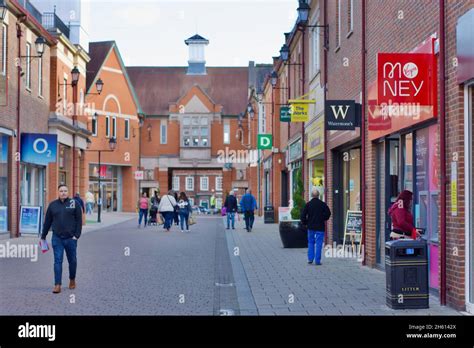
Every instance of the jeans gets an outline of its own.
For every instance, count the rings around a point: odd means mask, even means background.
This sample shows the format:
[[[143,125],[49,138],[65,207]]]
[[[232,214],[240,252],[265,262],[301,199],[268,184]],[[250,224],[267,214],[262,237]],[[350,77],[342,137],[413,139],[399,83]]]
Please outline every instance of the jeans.
[[[179,213],[180,212],[176,211],[174,213],[174,222],[177,226],[179,223]]]
[[[88,203],[86,203],[86,208],[87,214],[93,214],[93,207],[94,203],[90,202]]]
[[[323,246],[324,236],[324,232],[320,231],[308,230],[308,261],[314,262],[312,261],[314,260],[316,264],[321,264],[322,244]],[[315,249],[315,243],[316,245],[316,252]]]
[[[62,285],[62,268],[64,252],[65,250],[69,266],[69,278],[74,280],[76,276],[77,264],[77,240],[73,240],[72,238],[67,239],[63,239],[53,234],[52,239],[52,244],[54,255],[54,271],[55,285]]]
[[[230,221],[232,224],[232,228],[235,228],[235,212],[227,212],[227,228],[230,228]]]
[[[189,226],[188,222],[189,214],[188,212],[179,212],[179,214],[181,230],[184,230],[184,223],[186,226],[186,230],[189,230]]]
[[[253,228],[254,218],[254,211],[245,211],[244,214],[246,229],[248,230]]]
[[[164,222],[164,228],[167,229],[171,228],[172,222],[173,224],[174,214],[176,214],[172,211],[168,211],[166,212],[162,212],[165,221]]]
[[[138,224],[140,227],[142,219],[144,216],[144,225],[146,228],[147,223],[148,209],[141,209],[140,207],[139,213],[139,217]]]

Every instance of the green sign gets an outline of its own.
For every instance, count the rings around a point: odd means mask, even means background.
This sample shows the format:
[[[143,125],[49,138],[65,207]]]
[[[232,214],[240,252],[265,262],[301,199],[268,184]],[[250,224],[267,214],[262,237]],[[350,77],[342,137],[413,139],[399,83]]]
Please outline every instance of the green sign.
[[[259,134],[258,137],[258,149],[272,149],[272,135],[270,134]]]
[[[283,122],[291,122],[290,106],[283,106],[281,107],[280,108],[280,121]]]

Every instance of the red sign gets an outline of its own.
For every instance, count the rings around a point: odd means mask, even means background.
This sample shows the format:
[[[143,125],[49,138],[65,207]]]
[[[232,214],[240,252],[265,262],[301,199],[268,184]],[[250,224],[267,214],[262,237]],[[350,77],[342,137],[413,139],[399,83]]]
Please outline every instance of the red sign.
[[[105,178],[107,175],[107,165],[101,165],[100,167],[99,174],[101,178]]]
[[[432,81],[437,77],[433,76],[435,59],[432,54],[414,53],[378,53],[378,105],[395,103],[402,104],[406,107],[411,107],[433,105],[433,99]]]

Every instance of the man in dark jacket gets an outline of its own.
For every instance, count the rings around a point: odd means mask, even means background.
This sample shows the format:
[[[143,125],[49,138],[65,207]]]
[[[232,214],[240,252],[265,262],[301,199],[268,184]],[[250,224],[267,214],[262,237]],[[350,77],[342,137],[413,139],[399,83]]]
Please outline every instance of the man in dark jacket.
[[[230,227],[230,222],[232,222],[232,229],[235,229],[235,214],[238,210],[237,201],[233,190],[231,190],[225,201],[224,206],[226,208],[227,222],[227,231]]]
[[[62,273],[62,267],[64,252],[65,250],[69,265],[69,279],[70,277],[69,289],[75,289],[76,285],[75,283],[77,264],[76,252],[77,248],[77,242],[81,235],[82,225],[82,209],[76,200],[68,198],[68,187],[65,185],[59,185],[58,189],[59,193],[59,198],[49,204],[46,214],[41,239],[45,240],[51,226],[53,231],[52,244],[54,255],[54,266],[55,286],[52,293],[61,293]]]
[[[301,221],[303,225],[307,225],[308,231],[308,264],[312,264],[314,260],[317,265],[321,265],[321,256],[325,230],[325,222],[330,218],[331,214],[330,210],[326,204],[319,199],[319,192],[317,188],[313,186],[312,194],[312,198],[305,206],[301,214]],[[315,252],[315,243],[316,245],[316,255]]]
[[[247,189],[246,194],[243,195],[240,202],[241,207],[244,214],[246,229],[249,233],[252,230],[254,222],[254,212],[257,208],[257,205],[255,197],[251,194],[251,189]]]

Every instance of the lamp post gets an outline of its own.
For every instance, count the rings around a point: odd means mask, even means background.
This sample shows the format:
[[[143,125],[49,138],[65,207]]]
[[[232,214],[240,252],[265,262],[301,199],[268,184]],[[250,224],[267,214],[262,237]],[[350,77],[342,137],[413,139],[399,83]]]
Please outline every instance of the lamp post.
[[[90,150],[91,143],[92,143],[89,138],[87,141],[87,151],[94,152],[98,152],[98,213],[97,222],[100,223],[101,221],[101,208],[102,204],[101,185],[101,153],[104,152],[113,152],[116,148],[117,142],[116,140],[113,136],[109,141],[109,150]]]

